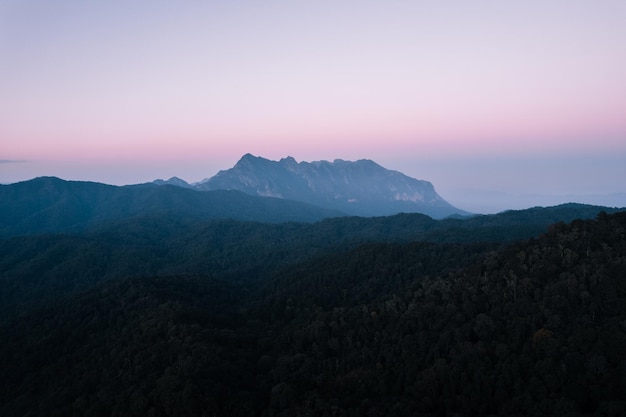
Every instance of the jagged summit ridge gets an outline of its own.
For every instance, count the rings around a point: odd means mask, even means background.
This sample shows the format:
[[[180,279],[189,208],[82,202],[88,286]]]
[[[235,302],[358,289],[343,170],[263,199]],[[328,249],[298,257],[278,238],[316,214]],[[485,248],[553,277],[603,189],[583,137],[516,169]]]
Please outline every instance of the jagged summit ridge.
[[[438,218],[454,214],[467,214],[448,203],[439,196],[430,182],[409,177],[400,172],[386,169],[372,160],[364,159],[353,161],[338,159],[327,161],[297,162],[291,155],[275,161],[247,153],[232,168],[218,172],[215,176],[195,185],[199,190],[233,189],[253,195],[297,200],[324,207],[340,210],[350,214],[367,216],[378,215],[389,215],[401,212],[419,212]]]

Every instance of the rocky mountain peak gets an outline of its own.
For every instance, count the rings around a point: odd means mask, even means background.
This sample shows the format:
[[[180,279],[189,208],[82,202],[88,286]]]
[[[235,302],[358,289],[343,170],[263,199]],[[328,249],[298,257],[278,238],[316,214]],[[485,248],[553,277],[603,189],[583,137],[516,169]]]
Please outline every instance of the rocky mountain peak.
[[[370,159],[362,159],[354,162],[338,159],[332,161],[298,162],[290,156],[274,161],[247,153],[243,156],[233,168],[221,171],[213,177],[195,186],[200,190],[234,189],[253,195],[282,198],[300,201],[345,212],[349,214],[364,216],[389,215],[401,212],[417,212],[439,218],[455,214],[468,214],[451,205],[438,195],[430,182],[409,177],[397,171],[388,170]]]

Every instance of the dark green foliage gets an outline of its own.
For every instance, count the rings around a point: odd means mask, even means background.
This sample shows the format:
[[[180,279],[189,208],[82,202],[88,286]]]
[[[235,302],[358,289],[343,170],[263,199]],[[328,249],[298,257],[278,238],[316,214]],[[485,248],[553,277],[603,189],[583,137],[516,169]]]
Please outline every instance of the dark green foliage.
[[[486,415],[625,415],[626,401],[626,213],[600,214],[596,219],[553,224],[543,236],[505,246],[475,241],[496,241],[500,225],[532,223],[538,213],[510,212],[501,218],[473,219],[491,224],[454,223],[457,235],[431,219],[405,215],[375,219],[331,219],[312,225],[290,223],[275,225],[229,221],[199,223],[193,220],[155,216],[119,223],[82,236],[43,236],[6,240],[0,246],[3,301],[22,296],[0,323],[0,416],[222,415],[237,416]]]
[[[352,287],[349,299],[362,302],[326,302],[338,288],[328,288],[330,294],[304,286],[273,293],[265,307],[274,309],[273,317],[282,320],[273,337],[278,354],[289,357],[302,355],[316,365],[315,384],[302,386],[302,374],[285,374],[283,382],[299,388],[300,395],[286,414],[293,415],[319,412],[306,399],[314,395],[327,411],[335,407],[355,416],[367,409],[374,414],[399,415],[425,414],[430,415],[582,415],[589,413],[604,415],[621,415],[625,412],[626,372],[626,213],[613,216],[601,216],[597,222],[576,221],[570,226],[558,225],[540,239],[484,254],[480,262],[447,274],[427,275],[409,254],[404,266],[413,279],[394,278],[396,288],[388,291],[371,277],[377,275],[376,260],[361,272],[356,268],[345,274],[362,280],[363,286]],[[335,274],[336,266],[331,264],[327,273],[324,268],[308,275],[313,279]],[[394,265],[396,257],[387,255],[385,267]],[[297,281],[308,281],[301,270]]]
[[[178,214],[148,214],[110,222],[87,233],[76,235],[18,237],[0,241],[0,322],[10,315],[28,308],[29,302],[38,304],[61,295],[89,288],[95,283],[115,277],[156,275],[198,274],[249,283],[255,282],[284,267],[316,256],[352,248],[367,242],[448,242],[452,243],[507,242],[536,236],[556,221],[569,221],[578,217],[593,217],[601,210],[598,206],[566,205],[550,208],[507,212],[491,216],[478,216],[462,220],[452,219],[437,221],[421,214],[404,214],[388,217],[369,218],[351,217],[331,218],[313,224],[301,223],[268,224],[230,220],[202,221]],[[180,192],[196,192],[172,186]]]
[[[261,402],[250,392],[261,387],[254,385],[255,341],[244,327],[245,321],[233,308],[237,292],[227,284],[200,277],[172,277],[115,281],[37,311],[1,329],[3,340],[11,340],[3,347],[0,367],[3,371],[0,415],[24,415],[28,409],[32,415],[138,415],[200,415],[204,412],[253,409]]]

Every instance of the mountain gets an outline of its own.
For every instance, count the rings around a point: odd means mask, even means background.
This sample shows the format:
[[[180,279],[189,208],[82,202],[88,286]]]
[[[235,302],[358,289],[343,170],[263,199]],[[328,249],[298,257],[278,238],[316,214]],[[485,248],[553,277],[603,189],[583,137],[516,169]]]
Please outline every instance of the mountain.
[[[336,211],[315,207],[305,203],[280,199],[255,197],[236,190],[224,190],[205,192],[168,185],[144,184],[120,187],[91,182],[66,181],[53,177],[41,177],[28,181],[0,186],[0,237],[47,232],[75,232],[110,222],[150,213],[168,213],[200,219],[215,219],[226,218],[270,222],[300,221],[310,222],[343,214]]]
[[[396,214],[402,212],[422,213],[435,218],[441,218],[456,214],[465,215],[470,214],[454,207],[438,195],[430,182],[414,179],[399,172],[386,169],[370,160],[346,161],[338,159],[334,161],[297,162],[293,157],[284,158],[279,161],[273,161],[246,153],[233,168],[221,171],[213,177],[194,185],[201,190],[216,190],[220,189],[237,190],[256,196],[273,197],[301,201],[358,216],[380,216]]]
[[[194,187],[185,181],[177,177],[171,177],[171,178],[167,180],[159,179],[153,181],[154,184],[159,185],[172,185],[184,188],[192,188]]]

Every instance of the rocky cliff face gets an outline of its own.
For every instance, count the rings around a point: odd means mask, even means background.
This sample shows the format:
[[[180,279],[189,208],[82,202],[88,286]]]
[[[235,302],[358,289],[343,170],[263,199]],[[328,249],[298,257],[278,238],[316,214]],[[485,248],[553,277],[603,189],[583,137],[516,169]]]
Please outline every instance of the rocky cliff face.
[[[436,218],[440,218],[455,214],[468,214],[451,205],[438,195],[430,182],[411,178],[399,172],[386,169],[371,160],[347,161],[337,159],[333,161],[298,162],[292,157],[283,158],[279,161],[273,161],[246,153],[233,168],[221,171],[213,177],[194,185],[201,190],[233,189],[254,195],[296,200],[342,211],[349,214],[365,216],[388,215],[404,212],[420,212]]]

